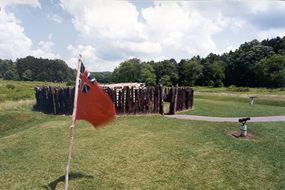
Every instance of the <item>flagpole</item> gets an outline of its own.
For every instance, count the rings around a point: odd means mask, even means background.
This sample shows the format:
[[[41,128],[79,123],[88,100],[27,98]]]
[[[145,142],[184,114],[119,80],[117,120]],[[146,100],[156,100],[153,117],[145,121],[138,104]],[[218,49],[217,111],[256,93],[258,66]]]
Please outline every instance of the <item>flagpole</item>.
[[[65,179],[64,190],[68,190],[69,174],[70,168],[70,164],[72,152],[72,150],[74,139],[75,129],[76,115],[77,105],[78,93],[79,79],[80,71],[80,67],[82,60],[81,61],[82,56],[80,55],[79,54],[78,61],[77,70],[76,83],[75,88],[74,105],[72,119],[72,123],[69,130],[69,140],[68,157],[67,161],[66,170]]]

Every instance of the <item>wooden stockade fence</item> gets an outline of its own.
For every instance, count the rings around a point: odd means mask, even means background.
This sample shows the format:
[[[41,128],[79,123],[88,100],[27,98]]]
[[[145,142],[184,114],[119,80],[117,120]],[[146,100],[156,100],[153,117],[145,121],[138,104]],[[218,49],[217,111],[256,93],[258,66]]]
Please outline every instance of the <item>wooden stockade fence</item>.
[[[115,106],[117,114],[164,114],[164,101],[170,102],[169,114],[175,114],[176,111],[181,111],[191,109],[193,105],[193,92],[192,88],[188,87],[166,87],[158,86],[156,87],[133,88],[127,87],[123,87],[122,89],[110,88],[104,88],[105,92],[109,95],[113,102]],[[35,88],[35,92],[36,102],[35,109],[42,112],[50,114],[72,114],[73,108],[74,92],[74,88],[67,87],[67,88],[60,87],[38,86]]]

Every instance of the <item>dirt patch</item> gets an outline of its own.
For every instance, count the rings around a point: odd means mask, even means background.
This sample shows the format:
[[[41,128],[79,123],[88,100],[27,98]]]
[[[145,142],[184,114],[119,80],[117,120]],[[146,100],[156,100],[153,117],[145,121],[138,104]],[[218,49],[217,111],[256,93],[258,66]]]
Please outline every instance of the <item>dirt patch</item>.
[[[232,131],[228,134],[231,136],[237,139],[241,139],[242,141],[242,139],[247,140],[252,140],[253,139],[253,135],[251,133],[247,133],[247,136],[245,137],[240,136],[240,132],[238,131]]]

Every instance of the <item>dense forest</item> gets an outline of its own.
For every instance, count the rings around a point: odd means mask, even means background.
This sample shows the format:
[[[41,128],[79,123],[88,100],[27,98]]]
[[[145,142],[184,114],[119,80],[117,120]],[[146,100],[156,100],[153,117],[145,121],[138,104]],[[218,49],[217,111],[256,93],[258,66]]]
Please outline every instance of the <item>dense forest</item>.
[[[94,72],[95,78],[101,83],[138,82],[146,83],[146,85],[151,85],[162,84],[166,86],[176,85],[185,86],[192,86],[196,85],[203,86],[211,86],[215,87],[235,85],[235,86],[254,87],[285,87],[285,38],[276,37],[276,38],[264,40],[260,42],[256,40],[242,44],[238,49],[219,55],[211,53],[206,57],[195,56],[189,59],[183,59],[178,62],[174,59],[165,60],[156,62],[153,61],[143,62],[139,59],[135,58],[124,61],[112,72]],[[32,81],[36,80],[41,81],[64,82],[72,83],[75,78],[75,70],[69,68],[65,62],[61,60],[52,60],[32,57],[31,55],[25,58],[18,59],[14,62],[10,60],[0,60],[0,78],[11,80],[28,80]]]
[[[7,80],[14,80],[35,81],[39,81],[60,82],[68,82],[72,83],[75,79],[76,71],[68,67],[68,66],[63,60],[57,59],[53,60],[47,59],[37,58],[30,56],[25,57],[27,58],[23,58],[17,59],[14,63],[10,60],[0,60],[0,78]]]
[[[173,59],[156,62],[152,61],[146,62],[142,62],[136,58],[127,60],[123,62],[113,71],[112,82],[144,82],[148,85],[162,84],[168,86],[177,84],[181,86],[191,86],[195,85],[202,86],[212,86],[216,87],[233,85],[237,86],[254,87],[285,87],[285,37],[282,38],[278,37],[277,38],[269,39],[261,41],[255,40],[243,44],[237,49],[221,55],[210,53],[207,57],[203,58],[196,56],[189,59],[183,59],[178,62]]]

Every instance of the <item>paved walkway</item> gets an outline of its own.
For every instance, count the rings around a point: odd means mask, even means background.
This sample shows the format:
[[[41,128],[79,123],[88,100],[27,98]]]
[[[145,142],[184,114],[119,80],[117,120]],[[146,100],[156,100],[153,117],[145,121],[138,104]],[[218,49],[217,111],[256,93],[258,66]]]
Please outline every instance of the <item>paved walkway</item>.
[[[243,117],[213,117],[203,116],[185,115],[165,115],[165,117],[180,119],[191,120],[203,121],[214,122],[238,122],[238,119]],[[281,121],[285,121],[285,115],[281,116],[274,116],[256,117],[251,117],[251,120],[247,122],[268,122]]]

